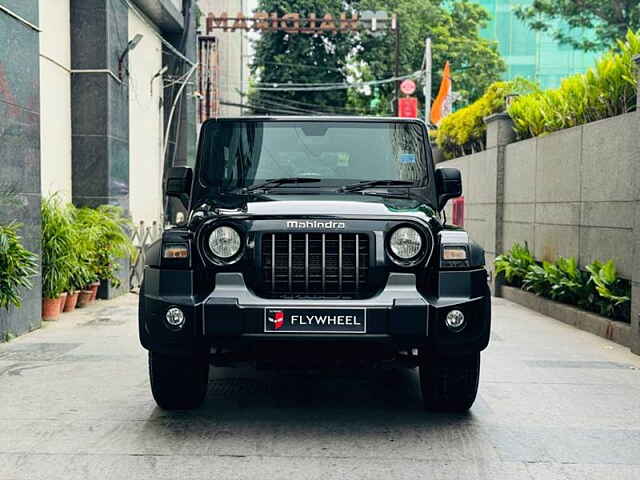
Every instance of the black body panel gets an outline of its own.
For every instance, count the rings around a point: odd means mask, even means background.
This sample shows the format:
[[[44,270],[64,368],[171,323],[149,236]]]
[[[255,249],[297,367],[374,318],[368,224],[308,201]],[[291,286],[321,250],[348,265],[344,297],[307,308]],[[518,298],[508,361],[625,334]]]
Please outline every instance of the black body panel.
[[[417,349],[453,355],[473,353],[485,349],[490,337],[491,307],[484,252],[462,229],[443,225],[439,209],[433,165],[419,191],[390,195],[388,190],[343,192],[318,190],[304,184],[256,193],[220,196],[199,181],[200,175],[193,173],[187,224],[164,231],[163,237],[149,249],[140,299],[140,338],[143,346],[151,351],[174,355],[189,355],[210,351],[242,352],[251,360],[286,346],[304,356],[319,350],[330,356],[338,351],[367,356]],[[367,319],[364,331],[315,330],[276,332],[265,327],[265,319],[275,311],[291,309],[311,315],[328,310],[339,316],[354,308]],[[421,240],[420,253],[410,262],[402,262],[390,252],[389,240],[395,230],[405,227],[414,228]],[[239,253],[225,260],[216,257],[209,245],[211,233],[220,226],[232,227],[240,237]],[[454,309],[463,313],[467,324],[459,331],[454,331],[445,324],[446,315]],[[165,319],[168,309],[178,307],[184,314],[184,324],[181,329],[170,328]],[[442,255],[445,247],[460,247],[468,254],[464,261],[448,260]],[[165,246],[183,246],[188,252],[187,258],[163,258]]]

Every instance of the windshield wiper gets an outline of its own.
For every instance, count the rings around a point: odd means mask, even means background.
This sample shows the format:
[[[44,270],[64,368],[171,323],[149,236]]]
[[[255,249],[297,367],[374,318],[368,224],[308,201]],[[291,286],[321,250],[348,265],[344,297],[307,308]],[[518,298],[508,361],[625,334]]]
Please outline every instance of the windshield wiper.
[[[375,180],[371,181],[364,181],[344,186],[337,190],[340,192],[349,192],[358,191],[373,187],[380,186],[403,186],[414,185],[414,182],[410,181],[402,180]]]
[[[262,190],[270,188],[276,187],[287,184],[293,184],[310,183],[319,182],[322,180],[318,178],[306,177],[284,177],[282,178],[272,179],[262,183],[258,184],[250,185],[239,190],[243,193],[246,193],[258,190]]]

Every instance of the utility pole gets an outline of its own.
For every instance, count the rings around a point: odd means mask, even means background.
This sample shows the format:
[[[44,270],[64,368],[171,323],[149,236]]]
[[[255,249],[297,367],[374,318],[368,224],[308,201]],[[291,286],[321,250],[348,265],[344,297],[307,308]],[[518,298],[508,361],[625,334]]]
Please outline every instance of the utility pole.
[[[395,75],[396,79],[400,76],[400,30],[399,19],[395,19],[395,31],[396,35],[395,40]],[[399,91],[400,80],[396,80],[395,84],[395,115],[399,117],[399,109],[400,89]]]
[[[425,75],[423,91],[425,100],[425,121],[429,126],[430,118],[431,105],[432,73],[432,63],[431,40],[430,38],[427,38],[425,44],[425,57],[424,61],[425,67]]]

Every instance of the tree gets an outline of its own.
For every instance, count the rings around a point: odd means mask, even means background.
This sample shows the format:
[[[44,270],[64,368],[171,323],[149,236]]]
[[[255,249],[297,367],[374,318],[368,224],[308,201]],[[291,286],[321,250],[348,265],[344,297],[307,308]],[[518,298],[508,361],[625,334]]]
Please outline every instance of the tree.
[[[431,36],[433,43],[433,72],[432,91],[437,93],[443,64],[448,60],[452,67],[454,90],[461,94],[464,102],[471,102],[482,95],[486,87],[498,79],[505,68],[495,43],[480,37],[479,32],[487,23],[489,15],[482,7],[467,0],[259,0],[258,11],[285,13],[298,12],[302,14],[315,13],[319,16],[329,12],[336,18],[343,11],[383,10],[397,14],[401,30],[400,73],[405,74],[422,69],[425,38]],[[355,78],[365,81],[395,77],[395,33],[387,30],[376,35],[367,32],[307,35],[278,32],[263,33],[257,42],[252,71],[262,86],[266,84],[307,83],[345,83]],[[354,89],[304,92],[254,90],[248,99],[256,112],[264,111],[301,113],[322,112],[334,113],[355,112],[371,114],[393,114],[394,82],[379,85],[375,94]],[[417,95],[423,101],[421,88]]]
[[[385,10],[390,13],[397,13],[401,33],[400,73],[405,74],[422,69],[426,36],[432,38],[432,90],[434,97],[441,81],[441,73],[446,60],[451,64],[454,91],[460,94],[464,103],[469,103],[480,97],[488,86],[499,79],[506,66],[498,52],[496,43],[480,37],[480,30],[488,23],[489,15],[481,6],[464,0],[450,2],[442,0],[361,0],[356,4],[359,10]],[[365,66],[362,77],[366,80],[393,77],[395,72],[395,33],[389,32],[381,36],[363,34],[355,59]],[[385,84],[380,86],[382,113],[391,114],[394,95],[394,84]],[[366,113],[368,101],[362,93],[350,92],[348,104]],[[420,102],[424,105],[424,98],[419,87],[418,94]]]
[[[520,6],[515,9],[516,16],[527,23],[533,30],[548,32],[559,43],[569,45],[584,51],[599,51],[615,45],[616,40],[624,38],[628,29],[635,31],[640,28],[640,0],[534,0],[530,6]],[[582,37],[576,37],[570,29],[587,29],[592,32],[592,36]]]
[[[325,33],[312,35],[299,33],[291,34],[284,32],[265,32],[256,43],[255,55],[252,65],[252,71],[261,84],[312,83],[343,83],[347,81],[347,59],[357,39],[353,34]],[[346,104],[347,90],[338,90],[313,92],[269,91],[254,90],[249,98],[255,112],[272,111],[276,113],[294,113],[301,114],[317,112],[340,113]],[[326,13],[331,13],[336,19],[344,9],[344,2],[340,0],[260,0],[257,11],[276,12],[280,15],[293,12],[304,14],[315,13],[320,17]]]

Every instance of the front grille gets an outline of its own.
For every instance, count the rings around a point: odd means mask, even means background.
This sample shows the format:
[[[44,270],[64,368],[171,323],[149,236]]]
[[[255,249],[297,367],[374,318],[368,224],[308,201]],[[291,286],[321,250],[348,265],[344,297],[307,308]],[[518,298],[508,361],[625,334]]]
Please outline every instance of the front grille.
[[[369,239],[366,234],[300,233],[267,233],[262,236],[261,256],[262,260],[261,277],[264,293],[268,295],[281,296],[354,296],[366,289],[369,270]]]

